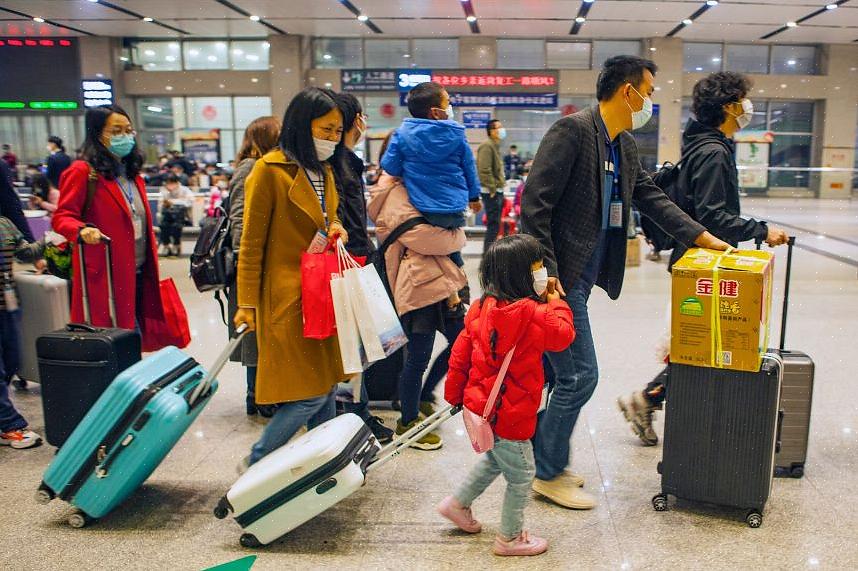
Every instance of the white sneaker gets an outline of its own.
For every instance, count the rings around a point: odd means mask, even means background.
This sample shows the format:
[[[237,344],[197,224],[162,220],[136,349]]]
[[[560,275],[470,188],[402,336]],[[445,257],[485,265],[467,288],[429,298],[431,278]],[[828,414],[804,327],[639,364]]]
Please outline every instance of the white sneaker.
[[[42,445],[42,439],[40,435],[26,428],[25,429],[9,431],[4,433],[0,433],[0,445],[9,446],[14,449],[26,449],[36,447]]]

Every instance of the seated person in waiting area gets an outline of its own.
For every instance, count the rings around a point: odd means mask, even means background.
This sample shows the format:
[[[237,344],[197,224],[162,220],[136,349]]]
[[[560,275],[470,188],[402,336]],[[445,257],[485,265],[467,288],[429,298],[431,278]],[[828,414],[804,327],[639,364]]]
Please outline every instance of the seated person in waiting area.
[[[182,185],[178,176],[171,173],[167,177],[161,191],[161,196],[159,202],[159,209],[161,217],[160,230],[161,254],[171,256],[179,255],[181,251],[181,236],[183,227],[193,200],[193,192],[187,187]]]
[[[464,126],[453,121],[453,111],[448,92],[439,83],[427,82],[416,86],[408,93],[407,104],[413,118],[406,118],[400,128],[395,131],[381,163],[382,169],[390,175],[403,178],[410,202],[430,224],[448,229],[465,227],[464,212],[469,204],[476,214],[480,209],[480,185],[473,153],[466,139]],[[460,267],[465,265],[458,251],[450,256]],[[448,301],[452,308],[460,303],[458,294],[454,294]]]

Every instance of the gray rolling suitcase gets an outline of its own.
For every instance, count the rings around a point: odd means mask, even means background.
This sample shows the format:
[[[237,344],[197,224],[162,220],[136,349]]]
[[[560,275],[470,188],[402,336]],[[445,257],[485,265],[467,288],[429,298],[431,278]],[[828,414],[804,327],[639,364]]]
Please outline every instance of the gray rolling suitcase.
[[[26,386],[27,381],[40,382],[39,368],[36,347],[36,339],[43,334],[63,328],[69,321],[69,305],[68,282],[61,278],[47,274],[39,274],[33,271],[15,272],[14,277],[18,294],[22,318],[21,329],[21,364],[18,374],[21,386]]]
[[[794,237],[790,237],[788,244],[788,249],[779,351],[782,359],[784,368],[780,404],[781,413],[783,417],[779,448],[775,457],[776,476],[785,476],[799,478],[803,476],[807,453],[815,367],[813,360],[806,354],[799,351],[785,350],[785,342]]]

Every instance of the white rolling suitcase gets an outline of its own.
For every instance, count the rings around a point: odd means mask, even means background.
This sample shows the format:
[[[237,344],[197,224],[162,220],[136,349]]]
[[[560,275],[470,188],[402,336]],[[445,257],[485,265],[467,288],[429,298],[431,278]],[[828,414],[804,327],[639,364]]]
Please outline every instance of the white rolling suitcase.
[[[337,417],[296,438],[250,467],[221,499],[213,512],[220,520],[233,512],[236,522],[245,530],[239,541],[243,547],[256,547],[270,543],[348,497],[364,485],[366,473],[398,455],[411,444],[460,411],[459,407],[448,407],[429,417],[382,449],[366,424],[357,415],[349,413]]]
[[[15,272],[14,277],[18,293],[22,318],[21,333],[21,362],[18,374],[22,386],[28,381],[40,382],[38,362],[36,351],[36,339],[41,335],[64,328],[69,321],[70,308],[69,307],[68,282],[56,276],[28,271]]]

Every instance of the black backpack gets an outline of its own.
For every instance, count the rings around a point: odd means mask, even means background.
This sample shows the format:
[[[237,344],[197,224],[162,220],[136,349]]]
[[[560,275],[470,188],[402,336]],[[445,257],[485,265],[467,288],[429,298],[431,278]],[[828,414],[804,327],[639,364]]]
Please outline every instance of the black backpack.
[[[687,205],[686,194],[679,182],[680,172],[680,165],[706,144],[713,143],[721,144],[731,153],[733,152],[722,140],[711,138],[699,142],[685,150],[676,164],[665,162],[659,170],[652,175],[653,183],[663,190],[670,200],[676,204],[690,216],[693,212],[693,208]],[[669,250],[673,249],[676,245],[674,238],[668,234],[649,217],[641,214],[640,225],[646,239],[656,251]]]
[[[230,221],[226,212],[221,206],[215,210],[215,216],[206,216],[201,225],[201,231],[190,259],[190,274],[198,291],[203,292],[214,291],[218,292],[230,286],[235,276],[235,262],[231,242]]]

